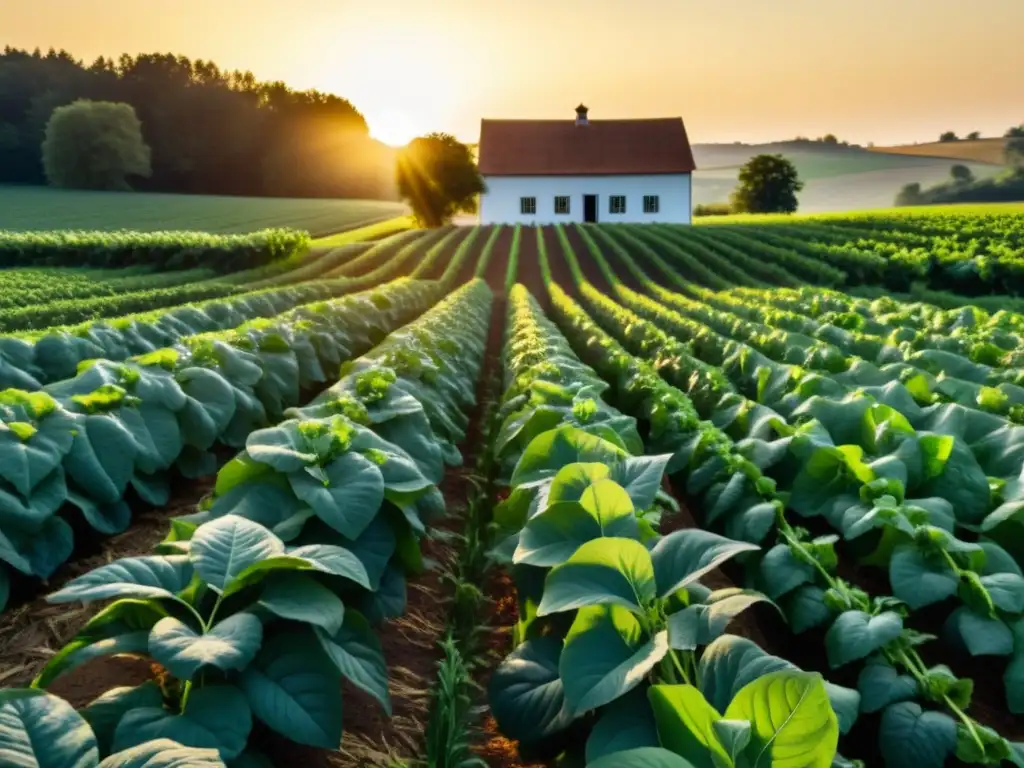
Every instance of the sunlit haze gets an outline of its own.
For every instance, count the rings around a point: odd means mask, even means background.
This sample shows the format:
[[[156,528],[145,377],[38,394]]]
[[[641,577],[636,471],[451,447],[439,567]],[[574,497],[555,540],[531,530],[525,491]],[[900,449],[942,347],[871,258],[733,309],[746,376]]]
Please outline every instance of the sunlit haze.
[[[1024,0],[744,0],[716,3],[699,0],[520,0],[514,3],[477,0],[151,0],[129,3],[119,0],[1,0],[0,42],[19,48],[63,48],[85,60],[124,53],[171,52],[214,61],[224,69],[249,69],[261,80],[283,80],[295,88],[316,88],[348,98],[366,117],[374,136],[394,145],[431,130],[452,132],[465,141],[477,141],[480,118],[568,118],[581,99],[591,107],[593,118],[683,115],[696,142],[758,141],[833,133],[852,142],[898,143],[933,140],[943,130],[997,135],[1024,119],[1024,44]]]

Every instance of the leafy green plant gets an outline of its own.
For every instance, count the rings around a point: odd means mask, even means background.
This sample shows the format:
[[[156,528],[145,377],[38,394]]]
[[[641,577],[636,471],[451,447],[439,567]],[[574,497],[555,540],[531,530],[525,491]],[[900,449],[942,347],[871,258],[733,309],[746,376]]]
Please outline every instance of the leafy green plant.
[[[101,760],[101,742],[108,745],[112,736],[110,717],[119,705],[115,696],[96,702],[80,714],[64,700],[41,691],[30,689],[7,689],[0,692],[0,752],[12,765],[71,766],[78,768],[169,768],[185,765],[201,768],[222,768],[225,764],[215,749],[186,747],[169,738],[160,738],[118,750]],[[151,689],[148,695],[160,696]]]

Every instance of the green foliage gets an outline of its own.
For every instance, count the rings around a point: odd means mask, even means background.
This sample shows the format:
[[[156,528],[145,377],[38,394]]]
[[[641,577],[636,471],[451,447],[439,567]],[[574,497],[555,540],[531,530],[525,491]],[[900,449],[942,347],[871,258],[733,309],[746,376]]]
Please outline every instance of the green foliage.
[[[939,141],[946,143],[959,141],[959,138],[955,132],[951,131],[947,131],[940,134]]]
[[[803,187],[793,163],[780,155],[758,155],[746,163],[739,171],[739,184],[733,192],[730,200],[732,210],[741,213],[791,213],[797,211],[798,203],[796,195]]]
[[[397,182],[400,195],[410,205],[417,220],[425,227],[436,227],[449,223],[456,214],[476,212],[477,196],[486,190],[469,148],[448,134],[434,133],[412,140],[399,154],[397,166]]]
[[[43,232],[0,232],[0,262],[5,266],[88,266],[105,268],[146,267],[156,270],[169,270],[208,267],[220,272],[228,272],[266,265],[305,251],[310,243],[307,233],[286,229],[269,229],[245,235],[215,235],[199,232],[120,233],[63,231]]]
[[[728,203],[710,203],[706,204],[699,204],[694,207],[693,211],[693,215],[698,217],[707,216],[719,216],[730,215],[734,213],[732,205]]]
[[[130,190],[128,178],[133,176],[148,177],[151,173],[149,148],[143,138],[141,124],[131,104],[80,100],[54,110],[47,123],[42,148],[43,166],[49,183],[54,186],[68,188],[106,190]]]

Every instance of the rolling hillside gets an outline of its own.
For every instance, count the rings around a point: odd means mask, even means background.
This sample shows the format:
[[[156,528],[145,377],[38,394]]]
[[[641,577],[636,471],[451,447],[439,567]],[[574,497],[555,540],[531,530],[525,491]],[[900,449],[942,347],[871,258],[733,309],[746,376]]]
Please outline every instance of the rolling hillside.
[[[964,140],[953,142],[935,142],[920,144],[883,147],[875,147],[871,151],[878,154],[911,156],[925,158],[936,158],[1003,165],[1006,142],[1006,138],[986,138],[975,140]]]
[[[961,158],[925,156],[917,153],[889,152],[853,147],[831,146],[818,143],[789,141],[757,145],[741,144],[695,144],[693,148],[699,171],[694,176],[694,203],[724,202],[735,185],[739,167],[756,154],[782,154],[794,162],[806,186],[800,194],[800,210],[809,213],[885,207],[892,205],[895,195],[903,185],[915,182],[928,186],[947,180],[951,164]],[[977,178],[998,174],[1003,166],[986,162],[966,162]],[[917,145],[922,148],[939,145]],[[975,142],[956,142],[967,145]]]

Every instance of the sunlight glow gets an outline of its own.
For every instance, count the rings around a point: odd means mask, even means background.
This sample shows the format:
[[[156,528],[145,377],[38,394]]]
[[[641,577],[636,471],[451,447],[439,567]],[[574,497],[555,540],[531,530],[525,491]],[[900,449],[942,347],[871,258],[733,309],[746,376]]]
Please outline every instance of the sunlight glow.
[[[377,114],[366,114],[371,136],[386,144],[396,147],[406,146],[412,139],[431,131],[430,127],[423,125],[422,119],[417,119],[411,115],[401,110],[386,109]]]

